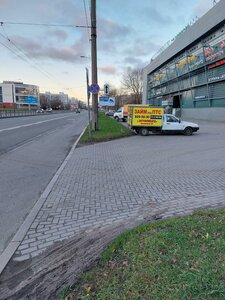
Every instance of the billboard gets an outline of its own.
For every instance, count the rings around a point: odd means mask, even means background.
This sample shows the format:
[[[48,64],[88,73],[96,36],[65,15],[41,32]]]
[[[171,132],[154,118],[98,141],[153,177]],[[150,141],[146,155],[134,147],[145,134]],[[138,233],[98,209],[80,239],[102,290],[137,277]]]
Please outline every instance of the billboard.
[[[131,124],[132,122],[132,126],[146,126],[161,127],[162,125],[162,119],[164,108],[154,107],[132,106],[128,107],[128,125],[129,123]]]
[[[115,106],[115,97],[104,96],[100,96],[102,97],[99,97],[99,106]]]

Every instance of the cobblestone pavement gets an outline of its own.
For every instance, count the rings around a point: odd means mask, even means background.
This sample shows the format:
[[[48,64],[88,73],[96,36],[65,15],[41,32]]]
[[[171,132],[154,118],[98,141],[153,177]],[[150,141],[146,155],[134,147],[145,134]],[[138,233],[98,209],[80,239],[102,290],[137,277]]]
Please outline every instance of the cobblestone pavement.
[[[36,256],[56,241],[65,239],[84,229],[100,227],[138,215],[141,210],[158,211],[163,210],[162,218],[171,216],[188,214],[199,208],[212,208],[225,206],[225,122],[209,123],[199,120],[200,131],[192,136],[188,137],[180,135],[151,135],[147,137],[135,136],[97,144],[76,148],[62,172],[14,256],[14,260],[20,261]]]

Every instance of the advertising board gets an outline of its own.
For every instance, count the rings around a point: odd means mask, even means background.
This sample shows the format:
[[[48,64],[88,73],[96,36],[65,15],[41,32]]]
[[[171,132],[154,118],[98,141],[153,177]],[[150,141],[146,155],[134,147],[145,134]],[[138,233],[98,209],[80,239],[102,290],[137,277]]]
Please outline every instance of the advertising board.
[[[128,107],[129,113],[128,111],[129,117],[129,121],[127,122],[132,122],[132,126],[148,126],[161,127],[162,125],[163,108],[153,107],[144,107],[138,106],[136,107]]]

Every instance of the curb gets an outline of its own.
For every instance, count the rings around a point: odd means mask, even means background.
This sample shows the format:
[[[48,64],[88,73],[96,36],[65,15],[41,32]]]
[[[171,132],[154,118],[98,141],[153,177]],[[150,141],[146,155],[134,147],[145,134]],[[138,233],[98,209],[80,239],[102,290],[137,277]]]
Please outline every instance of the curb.
[[[53,177],[38,200],[37,201],[24,221],[8,245],[0,256],[0,276],[3,271],[8,263],[23,240],[26,234],[33,222],[45,201],[52,190],[58,178],[62,172],[73,153],[81,137],[85,131],[87,127],[88,126],[86,126],[78,138],[75,142],[70,151]]]

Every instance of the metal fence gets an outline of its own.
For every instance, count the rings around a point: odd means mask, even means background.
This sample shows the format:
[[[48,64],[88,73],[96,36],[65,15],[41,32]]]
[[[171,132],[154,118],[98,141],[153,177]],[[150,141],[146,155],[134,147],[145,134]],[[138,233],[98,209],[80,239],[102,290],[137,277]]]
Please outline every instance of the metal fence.
[[[15,110],[17,109],[13,110],[9,110],[3,109],[5,110],[0,110],[0,118],[17,117],[18,117],[37,115],[37,114],[36,110]]]

